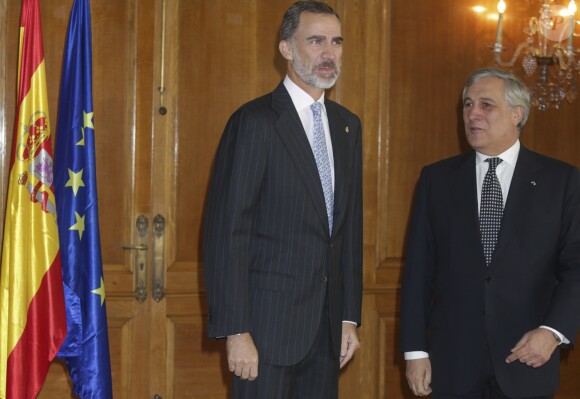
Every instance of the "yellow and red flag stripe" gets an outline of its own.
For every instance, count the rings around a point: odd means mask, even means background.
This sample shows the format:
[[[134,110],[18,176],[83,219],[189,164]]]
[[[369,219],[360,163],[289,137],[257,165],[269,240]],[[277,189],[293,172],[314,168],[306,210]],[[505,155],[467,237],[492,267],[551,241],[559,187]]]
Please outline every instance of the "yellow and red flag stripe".
[[[45,66],[39,5],[37,0],[23,0],[21,14],[17,104],[5,220],[0,282],[0,398],[35,398],[44,383],[50,363],[57,353],[66,335],[66,323],[53,180],[53,156],[46,84]]]

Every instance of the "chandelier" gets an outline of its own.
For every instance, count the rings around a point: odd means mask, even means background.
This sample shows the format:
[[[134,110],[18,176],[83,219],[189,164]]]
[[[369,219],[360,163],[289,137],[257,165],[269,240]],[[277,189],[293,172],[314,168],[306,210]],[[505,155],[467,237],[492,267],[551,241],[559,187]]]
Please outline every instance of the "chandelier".
[[[563,99],[571,103],[577,98],[576,75],[580,70],[580,62],[577,58],[573,43],[576,7],[575,1],[571,0],[567,7],[553,4],[553,1],[544,0],[539,12],[539,16],[530,18],[528,26],[523,30],[527,35],[527,39],[518,45],[511,58],[507,61],[502,60],[502,52],[507,49],[502,44],[502,25],[503,15],[506,9],[506,4],[505,0],[499,0],[498,7],[498,20],[495,44],[491,46],[495,56],[495,61],[499,66],[512,68],[522,53],[521,64],[526,75],[532,82],[530,86],[532,97],[533,105],[540,110],[546,110],[550,108],[558,109]]]

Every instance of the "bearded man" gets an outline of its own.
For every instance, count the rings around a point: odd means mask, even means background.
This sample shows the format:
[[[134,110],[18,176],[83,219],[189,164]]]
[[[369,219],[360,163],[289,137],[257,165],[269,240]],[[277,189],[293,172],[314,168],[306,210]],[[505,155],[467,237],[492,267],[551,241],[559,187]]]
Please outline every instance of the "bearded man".
[[[217,153],[207,201],[204,230],[204,268],[208,305],[208,332],[211,337],[225,338],[229,370],[233,373],[233,398],[338,398],[338,371],[352,358],[359,345],[357,329],[361,321],[362,277],[362,132],[359,118],[342,106],[325,98],[325,89],[332,88],[340,73],[343,40],[339,15],[325,3],[314,1],[299,1],[286,10],[280,30],[279,50],[287,62],[287,75],[273,92],[245,104],[232,115],[224,131]]]

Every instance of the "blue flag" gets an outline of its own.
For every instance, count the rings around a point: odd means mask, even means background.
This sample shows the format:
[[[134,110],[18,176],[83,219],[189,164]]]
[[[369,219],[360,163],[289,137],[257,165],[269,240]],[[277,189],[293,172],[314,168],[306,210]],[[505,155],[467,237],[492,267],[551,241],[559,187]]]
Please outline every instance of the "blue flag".
[[[66,362],[73,385],[74,392],[81,398],[112,398],[112,388],[102,263],[98,219],[93,107],[92,96],[92,44],[89,0],[75,0],[71,11],[63,60],[55,151],[55,192],[62,262],[65,299],[67,311],[67,336],[58,355]]]

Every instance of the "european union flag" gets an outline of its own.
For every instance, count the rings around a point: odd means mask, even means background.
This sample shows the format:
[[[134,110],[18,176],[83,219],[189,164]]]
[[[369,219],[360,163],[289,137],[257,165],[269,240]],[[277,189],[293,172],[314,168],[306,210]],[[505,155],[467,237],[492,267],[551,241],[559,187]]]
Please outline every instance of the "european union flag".
[[[89,0],[75,0],[71,11],[63,60],[55,151],[55,192],[63,274],[63,280],[67,313],[67,337],[58,355],[66,362],[73,385],[74,392],[81,398],[112,398],[112,389],[103,275],[98,219],[92,92],[92,44]]]

